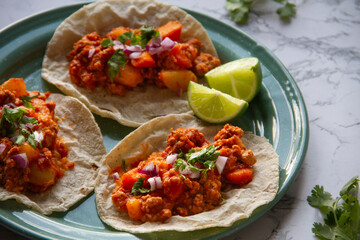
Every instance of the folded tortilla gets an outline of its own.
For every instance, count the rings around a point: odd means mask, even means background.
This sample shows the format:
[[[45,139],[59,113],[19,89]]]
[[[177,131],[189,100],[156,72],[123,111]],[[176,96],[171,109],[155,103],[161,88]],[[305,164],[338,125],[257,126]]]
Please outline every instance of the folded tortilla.
[[[76,163],[73,169],[65,171],[65,175],[51,187],[42,193],[33,193],[29,192],[23,193],[14,193],[0,187],[0,200],[14,199],[30,208],[43,214],[50,214],[54,211],[66,211],[78,201],[89,194],[94,188],[95,181],[101,161],[102,157],[107,153],[104,145],[101,132],[93,116],[86,106],[75,98],[58,94],[51,94],[47,100],[56,102],[55,117],[59,119],[58,122],[59,129],[58,136],[64,138],[69,151],[68,156],[68,161]]]
[[[96,183],[95,191],[96,201],[99,217],[107,224],[117,229],[134,233],[144,233],[148,232],[173,230],[180,231],[190,231],[212,227],[224,227],[232,225],[235,221],[249,217],[256,208],[268,203],[274,199],[278,190],[279,176],[279,161],[278,156],[271,145],[266,138],[257,136],[251,133],[246,132],[242,140],[246,147],[254,152],[257,162],[253,167],[254,171],[254,177],[252,182],[245,186],[240,188],[236,188],[223,192],[224,202],[213,210],[190,216],[185,217],[179,216],[172,216],[163,223],[159,222],[150,222],[142,223],[131,220],[127,213],[119,212],[116,208],[111,199],[111,195],[115,188],[115,184],[112,177],[109,172],[114,166],[121,165],[123,160],[127,161],[125,165],[129,166],[132,159],[138,156],[148,155],[153,152],[162,151],[166,148],[166,140],[171,128],[175,129],[180,128],[195,128],[205,135],[206,140],[210,142],[214,142],[214,136],[223,126],[208,125],[187,114],[170,115],[152,120],[138,128],[126,137],[115,147],[107,154],[100,168]]]
[[[47,50],[43,61],[42,72],[42,77],[48,82],[53,84],[66,94],[77,98],[88,106],[91,111],[101,116],[113,119],[124,125],[136,127],[156,117],[174,113],[185,113],[190,111],[186,98],[186,94],[180,97],[168,89],[160,89],[155,86],[150,86],[138,87],[134,90],[130,91],[123,97],[109,94],[105,89],[98,89],[92,91],[79,87],[71,81],[68,70],[70,63],[65,57],[72,49],[73,44],[87,34],[95,31],[101,35],[103,35],[114,27],[123,26],[133,28],[138,28],[144,25],[158,27],[163,25],[170,21],[179,21],[182,25],[182,29],[181,42],[194,38],[200,40],[204,45],[202,51],[217,57],[216,51],[205,29],[196,19],[177,7],[166,4],[148,0],[101,0],[86,6],[77,11],[65,20],[56,30],[51,40],[48,44]]]

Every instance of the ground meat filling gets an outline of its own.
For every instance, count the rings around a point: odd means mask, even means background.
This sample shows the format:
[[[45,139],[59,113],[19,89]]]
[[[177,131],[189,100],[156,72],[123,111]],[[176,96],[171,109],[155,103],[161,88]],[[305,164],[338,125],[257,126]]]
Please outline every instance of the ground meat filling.
[[[140,63],[134,65],[133,60],[128,59],[125,68],[119,67],[120,75],[124,74],[126,77],[117,77],[110,79],[108,62],[117,50],[112,46],[102,46],[102,41],[106,39],[116,40],[120,36],[129,31],[135,32],[137,30],[121,27],[114,29],[102,36],[95,32],[83,36],[78,42],[74,43],[72,51],[66,56],[70,62],[69,71],[70,80],[78,86],[89,90],[94,90],[97,88],[104,88],[111,94],[123,96],[129,91],[138,86],[147,85],[154,85],[159,88],[163,88],[167,87],[163,80],[159,76],[162,70],[190,71],[194,74],[194,78],[199,77],[203,77],[205,73],[220,65],[220,60],[216,57],[201,52],[203,45],[200,40],[194,39],[181,43],[176,39],[171,39],[177,42],[172,51],[166,51],[150,56],[154,64],[147,65],[149,63],[140,59]],[[174,74],[181,75],[182,72]],[[128,46],[131,43],[125,42]]]
[[[120,166],[115,167],[109,174],[117,173],[121,177],[115,181],[116,187],[112,195],[112,200],[119,211],[128,213],[129,217],[134,220],[143,222],[152,221],[165,221],[170,217],[175,215],[186,216],[192,215],[211,210],[218,206],[223,201],[221,190],[230,187],[240,187],[250,182],[253,176],[252,167],[256,162],[255,157],[251,150],[246,149],[240,138],[244,135],[244,131],[237,127],[227,125],[215,136],[213,145],[221,156],[227,157],[227,162],[221,174],[218,171],[217,167],[213,167],[204,174],[194,177],[182,172],[171,163],[167,163],[167,157],[174,154],[193,152],[208,148],[211,144],[205,140],[205,136],[196,129],[188,129],[180,128],[175,130],[171,129],[171,133],[167,136],[167,148],[162,152],[157,152],[150,155],[146,161],[140,161],[139,164],[127,172]],[[153,163],[158,169],[157,177],[161,178],[161,186],[151,191],[135,195],[132,191],[136,181],[140,178],[148,179],[151,177],[142,171]],[[142,186],[147,190],[150,186],[149,181],[144,181]],[[193,165],[199,168],[205,168],[201,162],[197,162]]]
[[[54,116],[56,104],[51,101],[45,102],[51,93],[42,94],[38,91],[26,92],[25,84],[22,79],[11,79],[0,86],[0,174],[0,186],[9,191],[16,192],[43,192],[56,183],[65,173],[65,171],[74,167],[74,163],[67,160],[68,150],[65,144],[65,140],[57,136],[59,128]],[[6,119],[13,119],[10,122]]]

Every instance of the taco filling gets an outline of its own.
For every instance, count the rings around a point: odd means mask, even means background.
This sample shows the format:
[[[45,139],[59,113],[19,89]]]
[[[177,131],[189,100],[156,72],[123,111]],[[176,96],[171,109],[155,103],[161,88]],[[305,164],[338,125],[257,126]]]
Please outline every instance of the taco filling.
[[[69,161],[67,157],[68,153],[68,149],[65,145],[65,140],[57,135],[59,128],[54,116],[55,102],[45,100],[49,97],[50,91],[42,94],[38,91],[27,92],[24,80],[19,78],[12,78],[0,86],[0,185],[7,190],[15,193],[24,192],[43,192],[56,183],[59,179],[63,177],[66,171],[74,168],[74,163]]]
[[[112,194],[112,200],[119,212],[127,212],[131,219],[136,221],[147,222],[165,221],[173,215],[188,216],[211,210],[223,202],[222,190],[230,188],[238,188],[250,183],[253,178],[253,165],[257,162],[252,150],[247,150],[244,144],[240,139],[245,135],[242,129],[228,124],[214,136],[214,142],[210,144],[205,138],[204,134],[193,128],[179,128],[171,131],[167,138],[167,146],[164,151],[152,153],[145,161],[132,161],[131,166],[120,165],[113,167],[110,173],[116,183],[116,187]]]
[[[185,92],[189,81],[193,81],[197,82],[197,77],[203,77],[205,73],[221,64],[218,58],[207,53],[200,52],[204,43],[196,39],[193,39],[180,43],[182,25],[177,21],[170,21],[159,28],[144,26],[138,29],[131,29],[127,27],[119,27],[113,29],[104,36],[100,36],[97,32],[93,32],[86,35],[73,45],[73,50],[66,56],[70,62],[69,71],[70,78],[77,86],[90,90],[94,90],[97,88],[104,88],[110,93],[116,95],[124,96],[126,92],[140,85],[154,85],[160,88],[167,88],[178,94]]]

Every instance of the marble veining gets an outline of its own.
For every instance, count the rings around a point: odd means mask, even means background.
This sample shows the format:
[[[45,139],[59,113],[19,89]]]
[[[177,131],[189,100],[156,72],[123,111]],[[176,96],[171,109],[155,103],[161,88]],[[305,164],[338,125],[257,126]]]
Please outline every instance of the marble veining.
[[[286,23],[280,21],[274,10],[279,6],[272,0],[258,0],[254,6],[254,10],[249,17],[249,23],[243,26],[238,26],[232,22],[224,6],[226,0],[202,0],[198,1],[188,0],[163,0],[165,2],[200,12],[211,16],[244,31],[272,51],[284,64],[297,82],[306,103],[309,117],[310,131],[310,137],[309,146],[306,157],[298,176],[285,195],[269,212],[245,228],[227,237],[228,240],[242,240],[246,239],[259,240],[267,239],[274,240],[316,239],[311,232],[311,228],[314,221],[322,221],[318,211],[308,205],[306,199],[315,184],[324,185],[325,189],[334,195],[338,195],[339,190],[352,176],[360,175],[359,155],[360,123],[360,0],[298,0],[294,1],[297,5],[297,17]],[[0,29],[20,19],[41,11],[67,4],[82,2],[87,2],[80,0],[54,0],[50,1],[34,0],[19,0],[5,1],[1,0],[0,5]],[[24,239],[22,238],[0,226],[1,235],[8,239]]]

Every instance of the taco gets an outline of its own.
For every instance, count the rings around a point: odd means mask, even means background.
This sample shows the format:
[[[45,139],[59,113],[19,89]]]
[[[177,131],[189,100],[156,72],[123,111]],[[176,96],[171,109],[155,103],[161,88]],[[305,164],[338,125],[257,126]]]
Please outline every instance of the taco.
[[[30,208],[43,214],[50,214],[54,211],[65,211],[82,198],[86,196],[93,190],[96,177],[102,157],[107,153],[102,140],[102,135],[91,112],[77,99],[59,94],[41,93],[37,91],[27,92],[24,80],[17,78],[13,78],[0,85],[0,200],[14,199]]]
[[[190,231],[212,227],[222,227],[229,226],[238,220],[249,217],[256,208],[273,200],[278,190],[279,174],[279,164],[278,157],[268,140],[229,125],[222,126],[208,125],[200,121],[191,115],[181,114],[156,118],[141,126],[126,137],[112,150],[105,156],[96,181],[95,194],[98,213],[102,221],[117,229],[137,233],[172,230],[181,231]]]
[[[174,113],[183,113],[190,112],[185,93],[189,80],[196,81],[208,71],[220,64],[214,47],[204,27],[190,15],[178,8],[167,4],[145,0],[102,0],[85,6],[66,19],[57,29],[48,45],[43,63],[42,76],[45,80],[55,85],[66,94],[77,98],[88,106],[91,111],[102,116],[114,119],[123,125],[138,126],[156,117]]]

